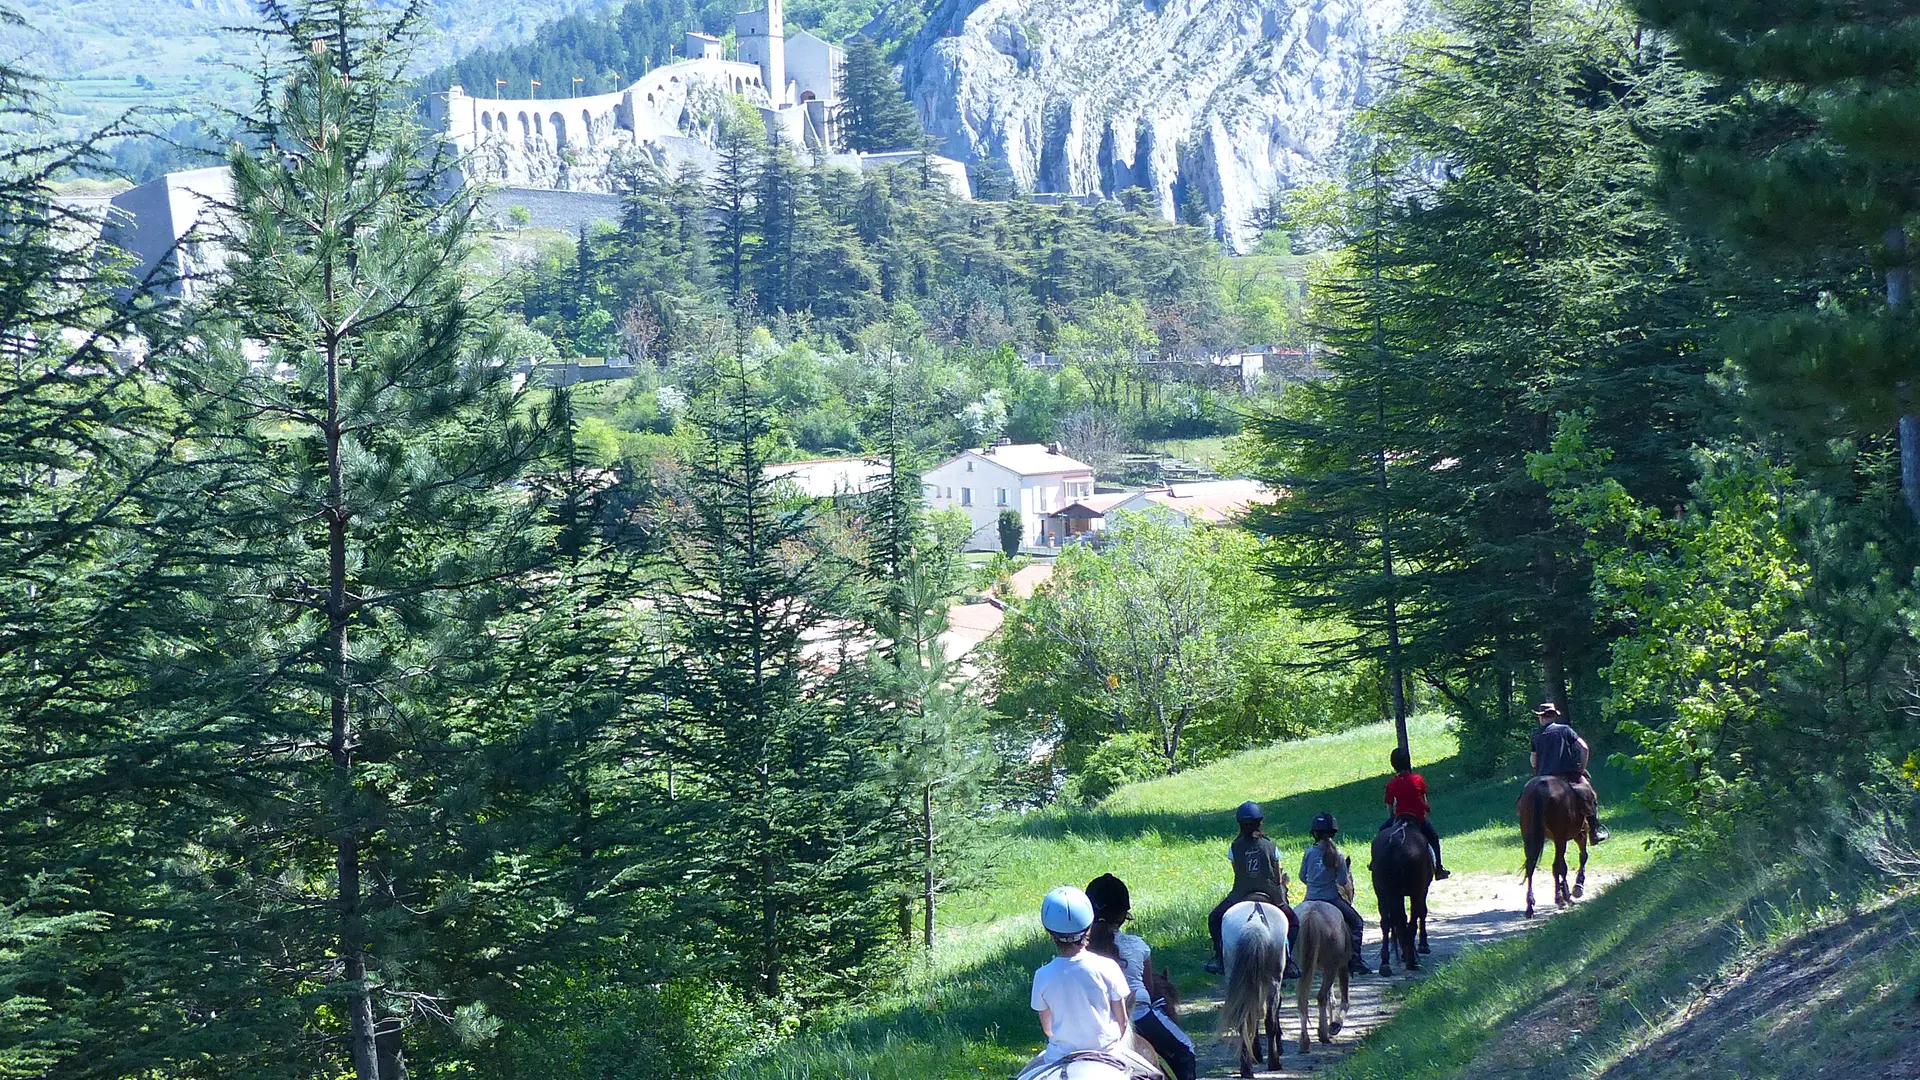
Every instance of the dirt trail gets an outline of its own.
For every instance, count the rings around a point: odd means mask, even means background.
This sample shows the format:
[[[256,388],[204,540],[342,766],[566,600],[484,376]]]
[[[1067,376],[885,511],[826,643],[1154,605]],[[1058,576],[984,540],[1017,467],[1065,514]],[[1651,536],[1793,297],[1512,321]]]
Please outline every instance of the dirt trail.
[[[1397,969],[1392,979],[1360,975],[1351,980],[1350,1003],[1343,1029],[1328,1046],[1316,1042],[1310,1055],[1298,1054],[1299,1017],[1294,1005],[1295,984],[1287,983],[1281,1017],[1289,1035],[1280,1072],[1258,1071],[1256,1077],[1287,1080],[1313,1076],[1348,1055],[1376,1028],[1391,1016],[1397,1001],[1387,990],[1406,986],[1458,954],[1464,946],[1501,937],[1526,929],[1524,884],[1514,875],[1461,874],[1437,884],[1430,898],[1429,935],[1432,953],[1422,957],[1423,971],[1410,976]],[[1220,1005],[1218,985],[1205,996],[1196,996],[1180,1007],[1182,1025],[1193,1037],[1198,1050],[1201,1080],[1235,1080],[1238,1076],[1237,1046],[1212,1034]],[[1536,898],[1545,900],[1544,915],[1553,914],[1550,874],[1536,876]],[[1377,924],[1369,923],[1366,937],[1369,966],[1378,960],[1379,933]],[[1614,877],[1589,870],[1587,898],[1601,891]],[[1317,1007],[1311,1003],[1310,1032],[1317,1027]]]

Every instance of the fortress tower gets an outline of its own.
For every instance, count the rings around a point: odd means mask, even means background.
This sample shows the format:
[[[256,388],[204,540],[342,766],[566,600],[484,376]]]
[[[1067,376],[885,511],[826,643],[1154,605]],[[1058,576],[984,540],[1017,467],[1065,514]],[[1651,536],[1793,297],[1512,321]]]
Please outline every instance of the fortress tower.
[[[784,20],[781,0],[767,0],[764,10],[743,12],[736,15],[736,36],[738,44],[738,58],[741,62],[757,64],[761,73],[761,81],[773,107],[778,109],[791,103],[788,96],[785,48]]]

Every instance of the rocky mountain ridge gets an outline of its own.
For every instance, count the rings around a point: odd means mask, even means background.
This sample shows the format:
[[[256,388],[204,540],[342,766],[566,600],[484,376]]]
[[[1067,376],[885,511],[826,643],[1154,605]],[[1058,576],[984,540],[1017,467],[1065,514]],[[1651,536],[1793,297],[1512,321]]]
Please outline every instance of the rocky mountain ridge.
[[[1242,249],[1254,240],[1253,216],[1273,192],[1334,175],[1352,151],[1347,122],[1376,90],[1375,62],[1392,37],[1424,22],[1426,0],[942,0],[904,53],[906,86],[928,129],[951,155],[972,162],[999,157],[1019,185],[1037,192],[1115,195],[1128,188],[1144,188],[1167,217],[1197,209],[1227,243]]]

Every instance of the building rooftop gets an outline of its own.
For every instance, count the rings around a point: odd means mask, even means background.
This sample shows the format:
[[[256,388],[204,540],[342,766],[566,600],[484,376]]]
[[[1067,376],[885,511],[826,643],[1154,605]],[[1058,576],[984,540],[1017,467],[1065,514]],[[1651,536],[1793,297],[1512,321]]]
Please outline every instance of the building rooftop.
[[[769,477],[791,480],[803,495],[818,498],[829,498],[853,494],[863,494],[874,489],[886,476],[887,468],[883,463],[861,458],[841,459],[812,459],[769,466],[766,471]]]
[[[1080,499],[1053,512],[1052,516],[1084,518],[1102,517],[1112,508],[1137,496],[1140,492],[1125,491],[1119,492],[1098,493]]]
[[[1071,473],[1092,473],[1092,467],[1065,454],[1056,443],[1051,445],[1035,444],[1001,444],[983,448],[969,449],[950,461],[972,456],[988,461],[1023,476],[1038,476]]]
[[[1028,599],[1053,576],[1054,563],[1049,561],[1032,563],[1012,573],[1007,580],[1007,593],[1017,599]]]
[[[1242,514],[1253,504],[1273,501],[1274,493],[1255,480],[1221,480],[1169,485],[1163,489],[1145,491],[1139,494],[1148,502],[1178,511],[1192,521],[1223,522]]]

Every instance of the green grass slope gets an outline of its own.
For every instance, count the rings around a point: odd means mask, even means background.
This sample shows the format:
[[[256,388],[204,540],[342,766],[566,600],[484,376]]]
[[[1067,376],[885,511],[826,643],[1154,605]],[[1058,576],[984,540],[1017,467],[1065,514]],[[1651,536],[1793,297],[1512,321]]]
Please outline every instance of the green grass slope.
[[[1920,939],[1914,932],[1920,897],[1856,875],[1836,875],[1797,856],[1780,863],[1752,854],[1663,860],[1532,932],[1467,952],[1410,991],[1395,1018],[1374,1033],[1362,1049],[1329,1072],[1329,1080],[1910,1080],[1920,1076]]]
[[[1370,836],[1384,814],[1382,795],[1393,736],[1390,725],[1374,725],[1343,733],[1259,749],[1175,776],[1123,788],[1093,808],[1057,808],[1000,824],[990,885],[948,898],[936,956],[903,992],[852,1012],[738,1074],[756,1080],[910,1080],[1007,1075],[1039,1048],[1039,1030],[1026,1004],[1030,973],[1050,956],[1037,924],[1037,899],[1057,884],[1082,884],[1105,871],[1128,881],[1135,901],[1135,929],[1154,945],[1157,960],[1190,992],[1212,982],[1199,969],[1208,952],[1205,917],[1231,882],[1225,849],[1233,831],[1232,809],[1247,798],[1263,802],[1269,831],[1291,866],[1297,866],[1309,820],[1322,809],[1335,813],[1351,833],[1350,854]],[[1445,721],[1425,716],[1414,721],[1411,738],[1416,764],[1429,781],[1448,862],[1457,872],[1517,874],[1522,858],[1513,811],[1519,774],[1474,782],[1462,777]],[[1644,814],[1625,809],[1632,783],[1623,775],[1604,768],[1596,775],[1616,838],[1601,851],[1595,864],[1615,872],[1644,865],[1651,822]],[[1372,898],[1364,887],[1358,902],[1372,920]],[[1524,748],[1516,748],[1516,763],[1525,766]]]

